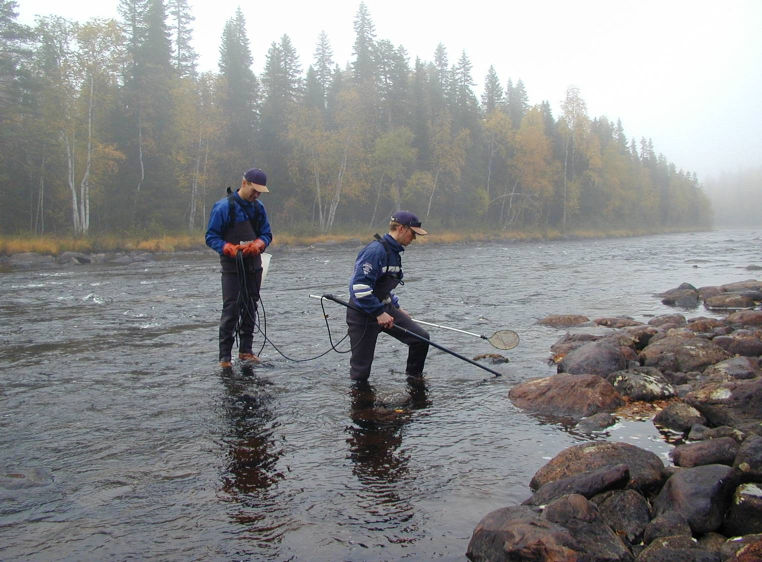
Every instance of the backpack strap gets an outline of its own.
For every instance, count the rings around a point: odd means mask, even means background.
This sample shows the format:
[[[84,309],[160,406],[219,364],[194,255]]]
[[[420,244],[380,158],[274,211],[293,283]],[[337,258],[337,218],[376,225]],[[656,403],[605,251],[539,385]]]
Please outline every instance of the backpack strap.
[[[235,206],[239,206],[248,219],[256,235],[258,231],[257,216],[256,210],[258,207],[254,204],[255,211],[255,215],[251,216],[245,208],[239,204],[232,189],[228,186],[226,191],[227,193],[228,206],[229,214],[227,228],[232,227],[235,221],[235,215],[236,217]]]

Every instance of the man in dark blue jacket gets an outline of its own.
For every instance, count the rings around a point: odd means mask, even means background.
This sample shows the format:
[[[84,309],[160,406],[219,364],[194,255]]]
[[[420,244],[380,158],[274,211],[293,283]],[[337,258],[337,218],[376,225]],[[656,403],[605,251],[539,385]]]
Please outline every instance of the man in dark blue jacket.
[[[223,305],[219,330],[219,361],[222,368],[230,368],[232,351],[237,327],[239,339],[239,360],[244,361],[259,361],[258,357],[252,352],[253,333],[262,275],[261,254],[272,241],[272,233],[265,208],[258,199],[261,193],[268,193],[265,173],[256,167],[246,171],[239,189],[215,203],[211,211],[206,236],[206,244],[220,254]]]
[[[384,331],[409,346],[406,370],[408,377],[421,379],[429,343],[394,328],[398,326],[428,339],[428,333],[411,319],[407,312],[399,306],[399,301],[393,290],[403,279],[401,255],[405,248],[419,235],[427,234],[417,217],[409,211],[398,211],[391,218],[388,233],[370,243],[358,254],[349,287],[351,304],[363,312],[348,307],[346,318],[351,345],[350,376],[353,380],[363,381],[369,379],[377,338],[380,332]]]

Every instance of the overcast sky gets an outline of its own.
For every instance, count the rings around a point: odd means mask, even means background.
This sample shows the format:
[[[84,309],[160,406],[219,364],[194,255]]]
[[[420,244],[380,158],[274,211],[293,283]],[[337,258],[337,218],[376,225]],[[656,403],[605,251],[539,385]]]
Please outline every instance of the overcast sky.
[[[531,104],[549,101],[557,118],[568,86],[579,87],[591,118],[605,116],[614,121],[620,118],[629,138],[652,138],[655,148],[682,169],[695,171],[703,181],[724,171],[734,172],[762,164],[762,0],[536,0],[523,2],[474,0],[450,6],[440,0],[364,0],[376,28],[376,37],[407,48],[412,65],[416,57],[431,62],[437,43],[443,44],[453,65],[464,50],[472,63],[477,95],[490,65],[494,66],[502,82],[523,80]],[[270,44],[287,33],[296,47],[304,71],[311,64],[319,32],[325,31],[333,48],[335,61],[343,67],[352,59],[353,23],[360,0],[242,2],[238,0],[188,0],[195,19],[194,46],[200,57],[200,70],[216,70],[222,29],[240,4],[247,22],[255,73],[260,74]],[[37,15],[59,15],[82,23],[93,17],[117,17],[118,0],[17,0],[20,22],[32,25]]]

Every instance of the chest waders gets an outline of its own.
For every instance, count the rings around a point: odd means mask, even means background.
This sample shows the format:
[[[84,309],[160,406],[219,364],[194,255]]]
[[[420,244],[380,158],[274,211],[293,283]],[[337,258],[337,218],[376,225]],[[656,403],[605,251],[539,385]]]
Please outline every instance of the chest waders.
[[[235,259],[224,255],[220,255],[223,304],[219,332],[219,361],[230,361],[233,347],[237,336],[239,343],[239,354],[252,354],[253,333],[257,319],[257,305],[262,277],[261,255],[244,257],[240,251]],[[257,212],[258,206],[254,205],[255,215],[251,216],[237,200],[228,187],[228,201],[229,221],[222,238],[227,242],[238,245],[242,242],[252,241],[256,238],[264,220],[263,213]],[[236,206],[242,210],[248,220],[236,222]]]
[[[372,290],[373,294],[384,304],[384,311],[393,317],[395,326],[389,330],[381,328],[374,317],[363,312],[353,306],[347,308],[346,318],[351,345],[350,372],[350,379],[361,381],[369,378],[373,361],[377,339],[380,332],[385,332],[409,346],[406,367],[407,376],[421,377],[429,345],[428,343],[429,335],[421,326],[412,321],[408,315],[393,304],[390,293],[397,285],[402,284],[403,272],[399,255],[390,248],[386,240],[376,234],[376,241],[383,246],[386,256],[385,271],[377,280]],[[404,330],[396,329],[397,325]]]

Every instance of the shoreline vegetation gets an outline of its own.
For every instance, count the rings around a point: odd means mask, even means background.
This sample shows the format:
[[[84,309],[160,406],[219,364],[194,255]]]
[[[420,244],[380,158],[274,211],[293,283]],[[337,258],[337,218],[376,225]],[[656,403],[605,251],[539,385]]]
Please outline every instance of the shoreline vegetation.
[[[102,253],[138,251],[165,253],[206,249],[203,230],[195,233],[179,233],[156,236],[116,236],[112,234],[103,236],[60,237],[46,236],[0,235],[0,256],[29,253],[57,256],[65,252]],[[565,233],[553,229],[527,231],[448,229],[419,238],[419,243],[430,244],[443,244],[502,241],[511,243],[547,241],[636,237],[650,235],[707,231],[701,228],[648,229],[604,229],[572,230]],[[277,232],[272,244],[273,249],[295,247],[304,247],[366,241],[372,239],[373,229],[358,229],[331,233],[313,234]]]

